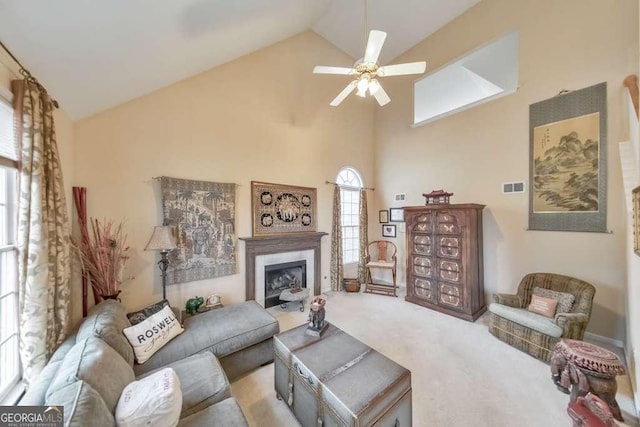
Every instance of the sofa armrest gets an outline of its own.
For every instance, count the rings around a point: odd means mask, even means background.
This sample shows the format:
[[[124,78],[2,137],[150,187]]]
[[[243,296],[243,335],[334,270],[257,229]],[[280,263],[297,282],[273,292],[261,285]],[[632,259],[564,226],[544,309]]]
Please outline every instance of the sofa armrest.
[[[511,307],[518,308],[522,308],[522,303],[521,299],[518,295],[512,294],[504,294],[501,293],[497,294],[493,294],[493,302],[497,303]]]
[[[584,333],[589,319],[587,315],[583,313],[557,313],[555,316],[555,323],[563,329],[562,337],[572,339],[583,339]]]

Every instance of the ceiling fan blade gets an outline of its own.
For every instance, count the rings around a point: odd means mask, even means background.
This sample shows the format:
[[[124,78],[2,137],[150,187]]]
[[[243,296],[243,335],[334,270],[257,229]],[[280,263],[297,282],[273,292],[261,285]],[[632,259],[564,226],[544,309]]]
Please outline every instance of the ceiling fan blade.
[[[399,64],[384,66],[378,68],[377,74],[381,77],[413,74],[422,74],[426,69],[426,61],[419,61],[421,62],[416,62]]]
[[[313,73],[318,74],[328,74],[345,75],[349,75],[356,74],[356,71],[352,68],[341,67],[325,66],[315,66]]]
[[[380,106],[383,106],[389,103],[391,100],[390,98],[381,85],[376,92],[373,95],[377,101]]]
[[[338,106],[356,87],[357,83],[358,82],[354,80],[345,87],[342,92],[340,92],[336,98],[329,104],[332,106]]]
[[[375,30],[370,31],[363,61],[366,63],[377,63],[379,55],[387,35],[386,32]]]

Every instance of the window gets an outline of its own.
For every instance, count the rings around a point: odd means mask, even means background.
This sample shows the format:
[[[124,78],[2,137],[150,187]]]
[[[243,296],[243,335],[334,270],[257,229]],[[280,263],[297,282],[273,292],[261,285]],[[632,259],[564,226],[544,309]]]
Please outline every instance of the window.
[[[481,104],[515,92],[518,84],[518,49],[519,37],[517,32],[513,32],[497,40],[487,44],[415,82],[414,87],[414,126],[426,123],[473,106]]]
[[[15,244],[17,179],[15,139],[14,131],[13,110],[11,106],[0,100],[0,400],[1,402],[21,379],[21,370],[19,358],[18,313],[17,272],[17,249]]]
[[[340,170],[336,180],[337,184],[341,187],[341,211],[342,233],[343,259],[343,264],[353,263],[357,263],[359,259],[359,234],[360,190],[363,186],[362,180],[359,174],[355,169],[347,167]]]

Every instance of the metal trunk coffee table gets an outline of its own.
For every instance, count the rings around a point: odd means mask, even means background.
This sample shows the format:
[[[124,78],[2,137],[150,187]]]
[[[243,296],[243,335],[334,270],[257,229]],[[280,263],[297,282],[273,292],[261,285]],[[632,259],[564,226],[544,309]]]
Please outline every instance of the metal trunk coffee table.
[[[303,427],[332,426],[412,426],[411,375],[410,371],[331,324],[319,338],[305,334],[306,324],[274,336],[275,360],[275,388],[278,396],[286,402]]]

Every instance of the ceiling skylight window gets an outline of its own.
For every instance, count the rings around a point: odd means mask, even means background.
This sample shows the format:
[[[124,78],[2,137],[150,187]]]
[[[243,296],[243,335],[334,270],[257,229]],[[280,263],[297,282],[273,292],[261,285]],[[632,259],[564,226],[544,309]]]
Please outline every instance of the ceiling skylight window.
[[[488,44],[439,69],[416,82],[414,86],[414,125],[421,125],[457,112],[515,92],[518,84],[518,33],[514,32]]]

